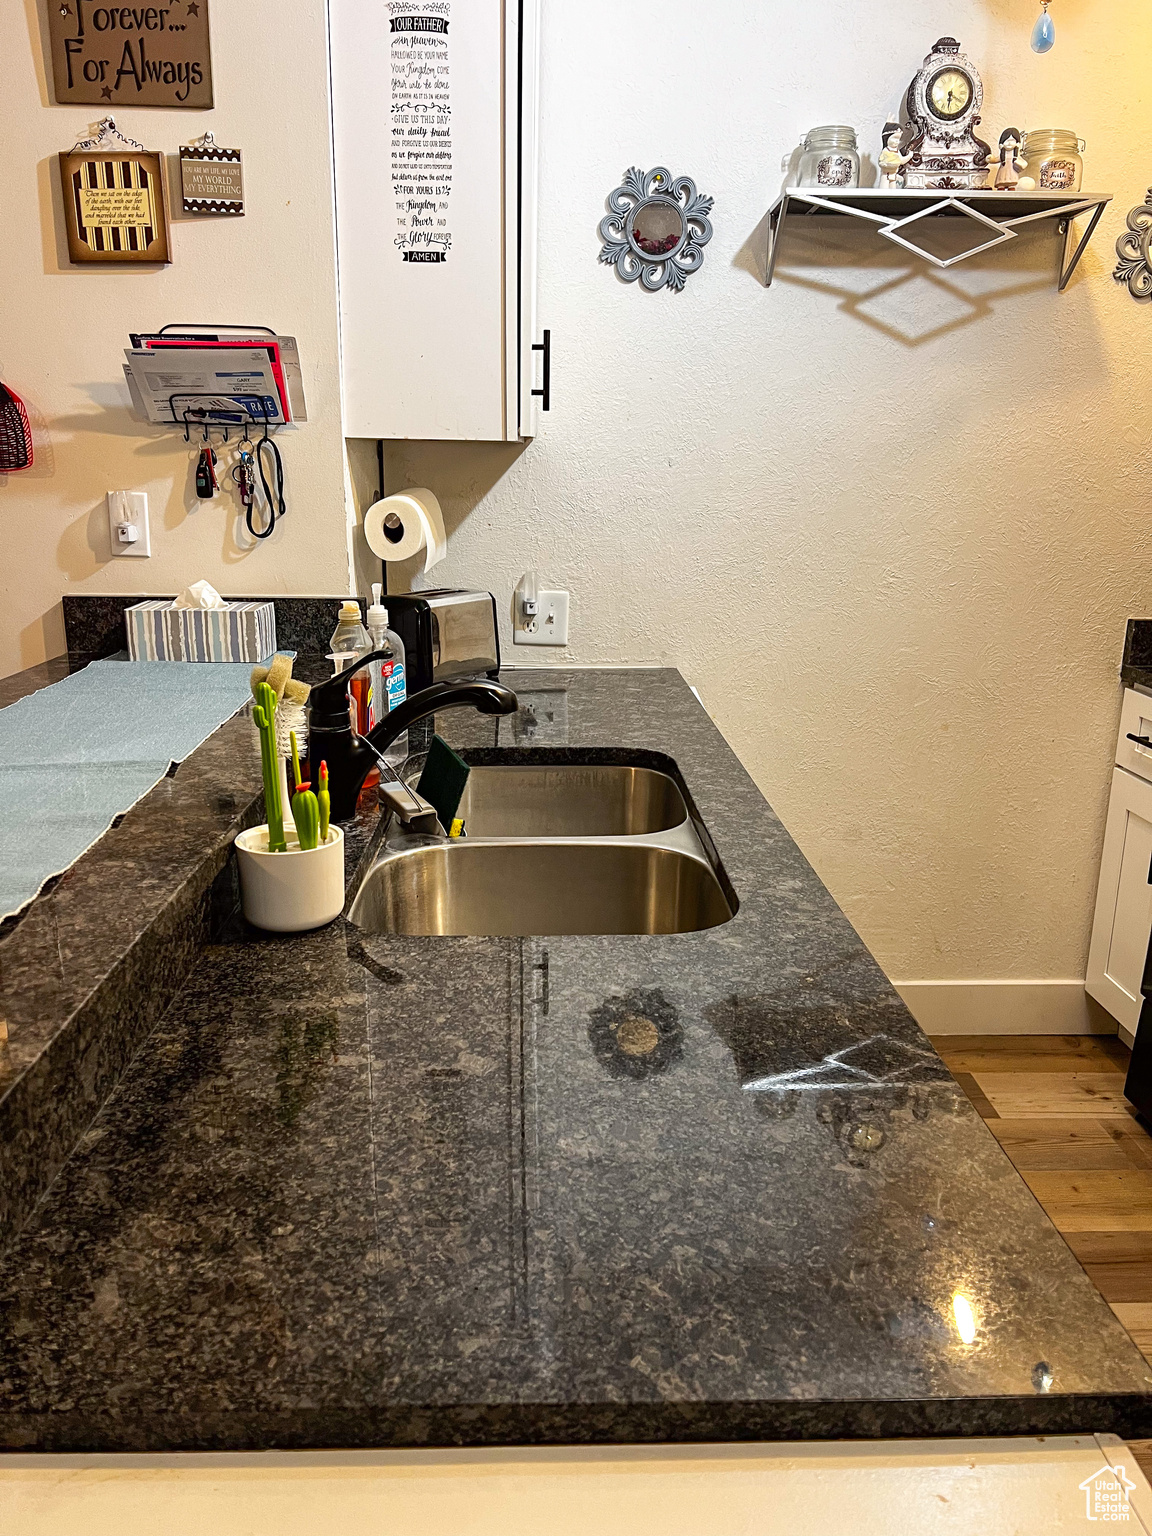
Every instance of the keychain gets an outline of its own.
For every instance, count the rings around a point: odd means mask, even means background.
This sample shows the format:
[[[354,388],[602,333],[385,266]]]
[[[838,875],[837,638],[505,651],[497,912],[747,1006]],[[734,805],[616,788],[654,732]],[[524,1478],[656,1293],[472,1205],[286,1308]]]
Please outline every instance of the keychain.
[[[231,471],[232,477],[238,489],[239,497],[249,528],[251,528],[251,511],[253,503],[255,482],[253,445],[246,435],[238,445],[238,461]]]
[[[196,472],[195,482],[197,496],[201,499],[211,499],[218,489],[218,481],[215,469],[217,462],[217,456],[210,444],[206,444],[200,450]]]

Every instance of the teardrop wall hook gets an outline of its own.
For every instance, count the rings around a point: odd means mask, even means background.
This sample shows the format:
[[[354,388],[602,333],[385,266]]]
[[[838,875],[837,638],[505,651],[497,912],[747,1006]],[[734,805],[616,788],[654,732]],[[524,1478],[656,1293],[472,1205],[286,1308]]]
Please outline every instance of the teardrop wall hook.
[[[1033,28],[1030,41],[1032,50],[1039,54],[1043,54],[1051,50],[1055,42],[1055,33],[1054,24],[1048,13],[1049,0],[1042,0],[1042,11]]]

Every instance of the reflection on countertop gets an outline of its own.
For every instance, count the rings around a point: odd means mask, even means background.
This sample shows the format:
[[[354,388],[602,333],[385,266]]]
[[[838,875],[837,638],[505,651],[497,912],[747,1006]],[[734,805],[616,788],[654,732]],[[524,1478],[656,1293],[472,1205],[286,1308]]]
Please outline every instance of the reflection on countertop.
[[[741,904],[729,924],[674,936],[427,939],[366,935],[342,923],[292,940],[263,937],[235,922],[210,946],[0,1267],[0,1446],[120,1450],[1043,1433],[1067,1430],[1152,1434],[1152,1375],[825,889],[675,671],[507,673],[518,692],[553,695],[547,742],[524,723],[449,713],[436,726],[462,752],[662,752],[675,759]]]

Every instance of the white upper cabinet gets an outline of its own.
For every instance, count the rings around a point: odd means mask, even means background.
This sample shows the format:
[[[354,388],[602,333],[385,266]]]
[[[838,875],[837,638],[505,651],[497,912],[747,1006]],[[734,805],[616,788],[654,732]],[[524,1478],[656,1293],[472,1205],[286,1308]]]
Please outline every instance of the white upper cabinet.
[[[535,277],[537,72],[537,0],[330,0],[330,35],[345,432],[352,437],[506,441],[534,434]]]

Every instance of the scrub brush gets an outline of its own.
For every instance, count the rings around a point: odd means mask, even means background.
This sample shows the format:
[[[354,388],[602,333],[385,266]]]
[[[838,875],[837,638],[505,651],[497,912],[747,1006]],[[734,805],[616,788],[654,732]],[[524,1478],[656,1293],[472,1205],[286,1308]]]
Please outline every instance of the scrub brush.
[[[276,721],[276,749],[281,758],[289,757],[291,751],[290,734],[295,731],[299,740],[304,738],[306,721],[305,709],[310,693],[310,686],[292,677],[293,657],[278,652],[269,667],[256,666],[251,673],[251,689],[255,697],[258,686],[265,684],[273,690],[277,700]]]
[[[457,812],[470,772],[470,766],[451,749],[439,735],[434,735],[416,791],[435,808],[441,827],[450,830],[457,819]]]

